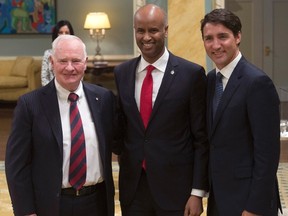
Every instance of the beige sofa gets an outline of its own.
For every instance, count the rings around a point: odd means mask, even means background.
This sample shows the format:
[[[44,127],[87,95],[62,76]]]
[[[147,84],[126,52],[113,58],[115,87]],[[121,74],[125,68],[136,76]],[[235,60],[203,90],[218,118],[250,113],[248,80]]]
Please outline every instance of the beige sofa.
[[[30,56],[18,56],[18,57],[6,59],[0,59],[0,101],[17,101],[20,96],[37,88],[41,85],[41,59],[36,59]]]

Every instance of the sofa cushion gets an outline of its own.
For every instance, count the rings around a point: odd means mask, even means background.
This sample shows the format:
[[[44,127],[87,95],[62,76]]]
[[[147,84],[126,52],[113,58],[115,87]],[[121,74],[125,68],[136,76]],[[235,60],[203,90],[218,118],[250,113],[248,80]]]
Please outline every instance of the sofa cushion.
[[[32,68],[28,67],[32,64],[33,60],[33,58],[32,57],[24,56],[20,56],[16,58],[14,65],[11,72],[11,75],[16,76],[18,76],[27,77],[28,71],[28,70]]]
[[[10,59],[4,60],[6,59],[1,59],[0,62],[0,75],[3,76],[8,76],[10,75],[16,59],[12,60]]]
[[[24,88],[28,86],[28,82],[27,78],[16,76],[0,76],[0,89],[15,88]]]

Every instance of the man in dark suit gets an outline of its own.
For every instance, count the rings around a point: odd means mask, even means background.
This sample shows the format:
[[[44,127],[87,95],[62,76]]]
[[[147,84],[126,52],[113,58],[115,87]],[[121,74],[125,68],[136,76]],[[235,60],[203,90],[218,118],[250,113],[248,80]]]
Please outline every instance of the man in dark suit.
[[[120,164],[119,189],[122,215],[126,216],[185,215],[199,215],[203,212],[202,199],[208,187],[207,167],[208,163],[208,146],[205,128],[205,113],[206,75],[202,67],[174,55],[165,48],[165,41],[168,31],[167,17],[164,11],[156,5],[149,4],[138,9],[134,16],[134,25],[136,42],[143,55],[126,62],[115,68],[115,76],[119,99],[119,105],[122,115],[123,140],[116,151],[120,156]],[[153,87],[149,93],[145,93],[143,97],[151,95],[150,101],[143,102],[142,93],[146,75],[147,65],[153,65],[155,69],[152,72]],[[150,114],[144,113],[143,109],[150,110]],[[149,103],[151,108],[146,108]]]
[[[276,216],[279,208],[281,208],[276,174],[279,160],[280,140],[279,98],[271,79],[262,71],[250,63],[244,58],[239,50],[239,45],[241,41],[241,23],[239,18],[231,12],[225,9],[216,9],[206,15],[201,22],[201,30],[205,48],[208,55],[216,65],[216,69],[208,73],[207,108],[208,132],[210,147],[210,192],[208,202],[208,216],[229,216],[233,215],[252,216],[258,215],[267,216]],[[217,106],[217,97],[220,101]],[[222,96],[217,93],[222,92]]]
[[[61,35],[53,42],[51,61],[55,77],[48,85],[20,97],[15,110],[11,134],[8,140],[5,164],[8,185],[15,216],[21,216],[25,215],[42,216],[114,216],[114,189],[111,164],[111,143],[113,135],[113,128],[114,98],[113,93],[101,87],[82,82],[87,62],[86,47],[78,37],[70,35]],[[67,97],[76,94],[80,97],[76,102],[80,115],[77,127],[71,127],[71,131],[78,131],[71,135],[70,130],[69,114],[70,104]],[[77,168],[73,171],[70,164]],[[73,114],[79,113],[73,109]],[[70,149],[73,141],[73,150]],[[78,175],[84,177],[78,179]],[[78,163],[78,160],[85,163]]]

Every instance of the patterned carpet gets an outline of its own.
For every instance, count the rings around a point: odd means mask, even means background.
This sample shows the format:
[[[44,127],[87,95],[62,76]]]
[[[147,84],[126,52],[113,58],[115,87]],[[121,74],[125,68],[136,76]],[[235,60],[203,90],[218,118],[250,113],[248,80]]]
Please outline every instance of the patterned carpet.
[[[280,163],[278,169],[277,175],[279,183],[280,193],[280,197],[282,205],[283,211],[283,215],[288,216],[288,163]]]
[[[11,203],[7,186],[4,170],[4,165],[3,161],[0,161],[0,215],[3,216],[13,216]],[[277,175],[278,176],[282,206],[284,210],[284,216],[288,216],[288,163],[280,163]],[[119,202],[118,198],[119,192],[117,187],[118,177],[118,173],[119,169],[118,168],[117,162],[113,162],[113,175],[115,183],[116,188],[115,205],[115,216],[121,216],[121,214]],[[204,199],[204,206],[206,210],[206,199]],[[206,216],[206,212],[205,211],[202,215],[202,216]]]

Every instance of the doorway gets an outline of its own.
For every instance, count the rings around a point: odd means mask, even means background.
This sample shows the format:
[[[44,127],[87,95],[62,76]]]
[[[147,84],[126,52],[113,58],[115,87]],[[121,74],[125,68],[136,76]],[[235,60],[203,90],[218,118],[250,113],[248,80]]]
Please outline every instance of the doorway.
[[[288,119],[288,73],[286,63],[288,63],[288,57],[287,53],[288,47],[287,37],[288,33],[288,27],[287,23],[288,17],[288,0],[225,0],[225,7],[239,16],[242,23],[242,40],[240,48],[241,52],[247,59],[260,68],[272,79],[277,89],[281,103],[281,119]]]

